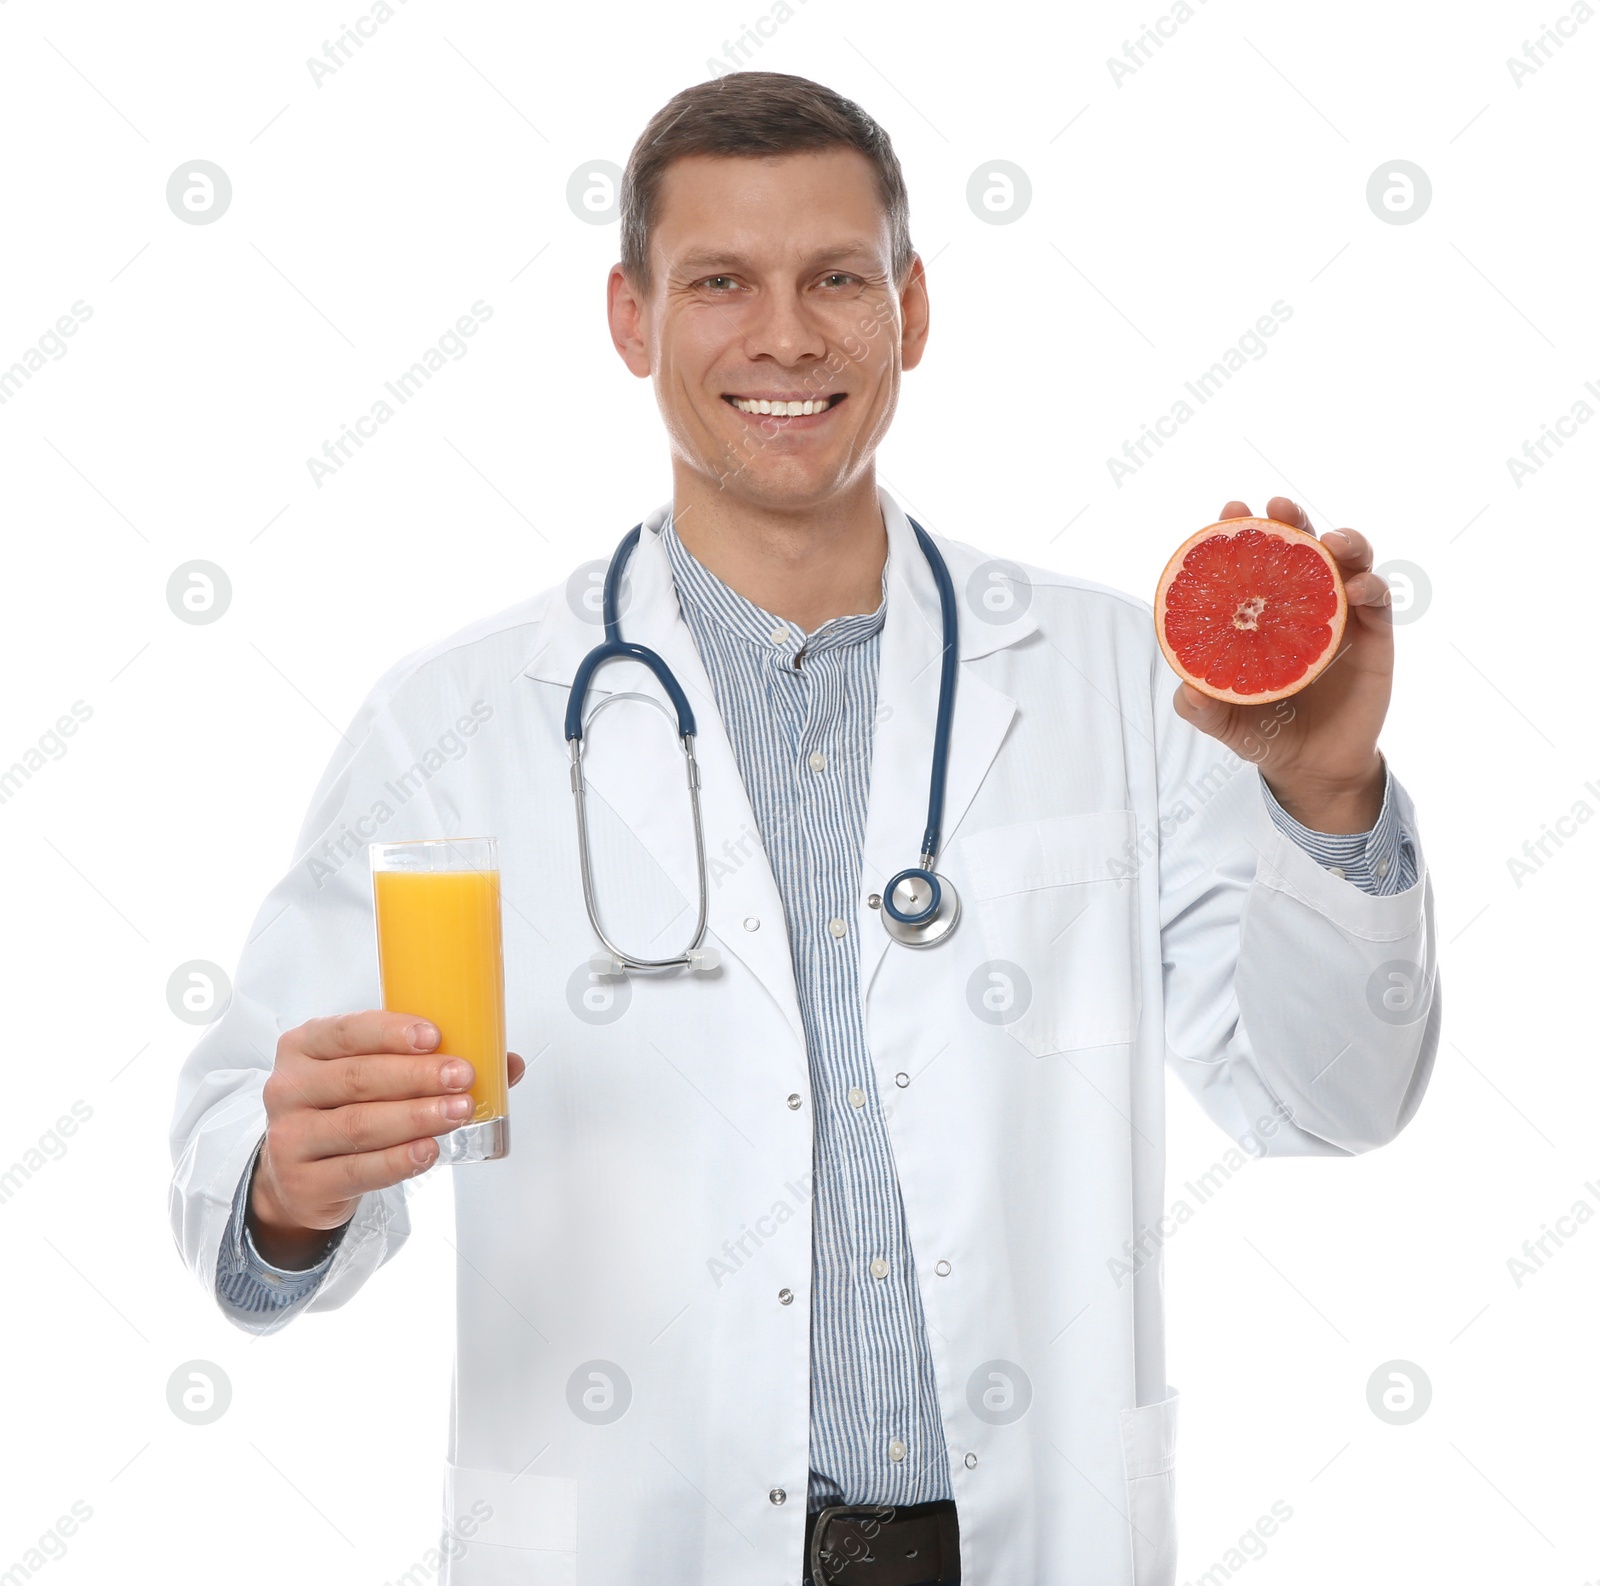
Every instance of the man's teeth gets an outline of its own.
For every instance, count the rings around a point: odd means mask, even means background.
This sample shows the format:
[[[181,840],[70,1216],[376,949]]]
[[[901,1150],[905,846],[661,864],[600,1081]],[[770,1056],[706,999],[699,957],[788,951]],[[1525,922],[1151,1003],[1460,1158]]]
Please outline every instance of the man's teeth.
[[[765,399],[744,399],[731,397],[732,404],[740,411],[749,414],[797,416],[805,416],[823,411],[829,407],[830,399],[826,398],[801,401],[776,401]]]

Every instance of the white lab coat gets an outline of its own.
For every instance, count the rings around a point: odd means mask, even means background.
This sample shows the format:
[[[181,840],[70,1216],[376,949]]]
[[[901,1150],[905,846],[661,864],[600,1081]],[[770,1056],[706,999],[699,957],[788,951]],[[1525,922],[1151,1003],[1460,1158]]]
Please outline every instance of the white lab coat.
[[[1147,604],[1083,580],[1034,569],[1012,621],[979,620],[966,592],[985,555],[942,539],[963,618],[941,866],[959,889],[964,913],[952,938],[924,952],[892,944],[866,898],[915,858],[925,819],[941,643],[936,590],[900,506],[880,490],[890,549],[870,803],[856,916],[867,1035],[909,1228],[960,1521],[964,1578],[984,1586],[1166,1586],[1174,1580],[1176,1391],[1166,1383],[1158,1228],[1163,1203],[1164,1061],[1226,1133],[1272,1155],[1348,1154],[1391,1141],[1417,1107],[1436,1049],[1439,1009],[1429,880],[1376,898],[1321,868],[1270,823],[1256,770],[1177,718]],[[811,1082],[779,894],[657,533],[665,507],[651,515],[632,562],[623,633],[666,656],[697,712],[716,973],[593,981],[562,725],[574,667],[601,635],[594,610],[559,586],[404,659],[373,688],[316,789],[293,866],[262,906],[226,1009],[185,1063],[173,1125],[173,1223],[183,1256],[208,1291],[234,1190],[265,1125],[260,1095],[279,1033],[310,1016],[380,1006],[366,841],[497,834],[503,867],[508,1043],[531,1061],[512,1097],[510,1158],[456,1170],[459,1336],[444,1492],[446,1524],[473,1534],[444,1573],[453,1586],[798,1582],[808,1473]],[[678,951],[691,926],[696,882],[681,755],[655,704],[622,699],[596,723],[588,758],[591,822],[605,924],[634,952]],[[344,1306],[408,1235],[404,1189],[365,1196],[310,1311]],[[612,663],[594,689],[663,697],[642,666]]]

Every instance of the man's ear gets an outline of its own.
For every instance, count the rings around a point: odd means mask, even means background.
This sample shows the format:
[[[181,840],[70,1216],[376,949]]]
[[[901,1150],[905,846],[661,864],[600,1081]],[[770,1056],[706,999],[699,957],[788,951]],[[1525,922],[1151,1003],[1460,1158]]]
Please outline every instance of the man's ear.
[[[914,253],[905,285],[900,291],[902,323],[901,363],[904,370],[914,369],[921,360],[927,345],[930,312],[924,266],[919,254]]]
[[[634,285],[619,263],[612,266],[607,283],[607,314],[613,344],[630,371],[639,377],[648,377],[651,372],[647,343],[645,339],[645,306]]]

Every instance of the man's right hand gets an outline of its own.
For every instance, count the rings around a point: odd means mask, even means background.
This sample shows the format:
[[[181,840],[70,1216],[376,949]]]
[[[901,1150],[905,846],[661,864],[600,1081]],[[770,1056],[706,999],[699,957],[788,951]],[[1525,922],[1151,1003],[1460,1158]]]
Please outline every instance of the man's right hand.
[[[314,1265],[329,1242],[328,1234],[349,1221],[363,1192],[390,1187],[429,1168],[439,1155],[437,1136],[450,1132],[471,1116],[474,1104],[467,1092],[475,1074],[468,1060],[433,1051],[441,1038],[436,1027],[418,1016],[379,1009],[311,1020],[280,1036],[273,1069],[262,1091],[269,1124],[256,1169],[247,1216],[250,1235],[262,1257],[273,1265],[295,1270]],[[522,1058],[508,1053],[508,1078],[514,1085],[526,1070]]]

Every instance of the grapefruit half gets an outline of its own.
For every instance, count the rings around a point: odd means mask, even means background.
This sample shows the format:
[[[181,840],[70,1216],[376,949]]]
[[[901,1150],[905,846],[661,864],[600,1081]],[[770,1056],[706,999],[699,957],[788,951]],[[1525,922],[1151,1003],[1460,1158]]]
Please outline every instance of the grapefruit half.
[[[1208,696],[1232,703],[1265,703],[1288,697],[1312,683],[1339,653],[1348,611],[1343,579],[1331,554],[1314,535],[1266,518],[1238,518],[1215,523],[1193,535],[1178,548],[1162,573],[1155,600],[1157,638],[1170,665],[1186,683]]]

